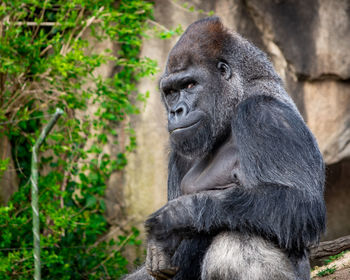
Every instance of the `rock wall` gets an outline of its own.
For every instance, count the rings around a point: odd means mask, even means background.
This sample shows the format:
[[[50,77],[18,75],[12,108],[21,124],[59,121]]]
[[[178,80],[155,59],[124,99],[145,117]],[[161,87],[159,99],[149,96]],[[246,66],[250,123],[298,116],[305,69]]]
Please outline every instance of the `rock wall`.
[[[350,156],[350,3],[346,0],[312,0],[308,1],[298,0],[272,0],[268,1],[254,0],[194,0],[186,2],[206,11],[214,11],[216,15],[220,16],[225,25],[241,34],[262,49],[267,52],[285,83],[287,89],[316,137],[328,167],[326,198],[328,209],[328,228],[326,240],[350,233],[350,165],[348,160]],[[125,193],[127,213],[134,218],[136,224],[141,225],[147,215],[153,212],[166,202],[166,188],[168,145],[165,113],[162,106],[157,88],[157,79],[151,80],[147,79],[140,83],[140,90],[150,90],[150,98],[143,113],[134,120],[139,148],[134,154],[130,156],[125,178]],[[180,24],[185,28],[194,21],[205,15],[194,12],[190,12],[184,8],[181,1],[159,0],[155,3],[155,20],[169,29]],[[157,60],[163,70],[167,55],[177,38],[167,41],[152,39],[145,41],[142,54]]]

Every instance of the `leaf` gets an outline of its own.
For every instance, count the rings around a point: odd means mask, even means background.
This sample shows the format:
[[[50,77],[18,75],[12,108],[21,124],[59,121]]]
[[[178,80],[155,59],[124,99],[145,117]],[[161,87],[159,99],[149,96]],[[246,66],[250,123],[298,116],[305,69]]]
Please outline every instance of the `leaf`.
[[[89,196],[86,201],[86,207],[89,207],[90,208],[96,205],[97,201],[95,197],[93,196]]]

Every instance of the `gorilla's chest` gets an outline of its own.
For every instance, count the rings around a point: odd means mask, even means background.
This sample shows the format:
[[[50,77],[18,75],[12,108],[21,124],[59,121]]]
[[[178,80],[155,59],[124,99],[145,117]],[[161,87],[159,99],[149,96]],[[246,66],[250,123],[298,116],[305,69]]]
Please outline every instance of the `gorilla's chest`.
[[[189,194],[209,190],[225,189],[231,187],[240,185],[240,166],[238,158],[238,153],[237,149],[231,140],[223,145],[214,153],[204,158],[196,160],[181,182],[181,188],[182,194]]]

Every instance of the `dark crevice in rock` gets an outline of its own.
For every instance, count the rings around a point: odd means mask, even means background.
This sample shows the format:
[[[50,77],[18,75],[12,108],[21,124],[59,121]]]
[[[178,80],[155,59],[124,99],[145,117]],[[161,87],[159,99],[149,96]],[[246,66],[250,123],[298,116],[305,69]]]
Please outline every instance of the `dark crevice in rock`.
[[[325,195],[327,210],[327,231],[325,236],[322,240],[332,240],[350,234],[350,218],[349,220],[350,206],[349,200],[350,194],[350,183],[349,179],[350,169],[350,159],[346,159],[334,164],[328,165],[326,169],[326,186]]]
[[[312,77],[312,76],[299,73],[296,73],[298,80],[299,81],[304,82],[302,81],[307,81],[312,82],[329,80],[338,81],[349,83],[350,81],[350,77],[347,77],[345,78],[333,73],[324,73],[316,77]]]
[[[303,116],[305,121],[307,121],[307,117],[305,108],[304,97],[303,84],[296,78],[295,67],[291,58],[286,57],[283,51],[283,47],[276,38],[276,32],[273,30],[272,23],[267,19],[266,14],[263,14],[264,11],[260,9],[254,3],[254,1],[244,0],[243,1],[249,16],[252,20],[254,25],[260,32],[261,40],[266,42],[271,41],[280,50],[281,54],[281,59],[285,60],[286,64],[287,64],[285,69],[286,73],[285,79],[285,83],[287,91],[290,95],[296,104],[299,110]],[[268,46],[264,46],[264,51],[267,52],[270,57],[272,56],[267,47]]]
[[[259,48],[263,50],[264,52],[268,52],[267,48],[263,41],[263,34],[257,25],[255,20],[250,9],[247,4],[247,0],[242,0],[238,2],[238,6],[237,8],[241,18],[238,22],[236,27],[236,31],[240,34]]]
[[[247,4],[258,14],[267,22],[273,34],[275,43],[279,46],[287,60],[292,62],[297,72],[307,75],[313,71],[315,61],[315,44],[313,35],[318,23],[318,11],[319,5],[317,0],[303,1],[304,0],[286,1],[272,1],[270,2],[254,0],[247,0]]]
[[[350,139],[345,142],[343,144],[339,149],[339,153],[340,153],[346,150],[350,143]]]

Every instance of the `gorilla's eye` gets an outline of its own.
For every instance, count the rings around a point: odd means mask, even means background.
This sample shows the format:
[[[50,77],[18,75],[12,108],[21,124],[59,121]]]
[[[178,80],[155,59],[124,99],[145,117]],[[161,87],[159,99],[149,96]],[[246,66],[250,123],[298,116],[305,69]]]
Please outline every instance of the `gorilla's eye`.
[[[168,89],[164,90],[164,92],[166,96],[171,95],[175,93],[175,90],[173,89]]]
[[[192,86],[193,88],[195,84],[193,83],[189,83],[187,86],[188,89],[192,88]]]
[[[194,81],[188,81],[190,82],[186,82],[184,86],[184,88],[189,89],[190,89],[196,86],[196,82]]]

